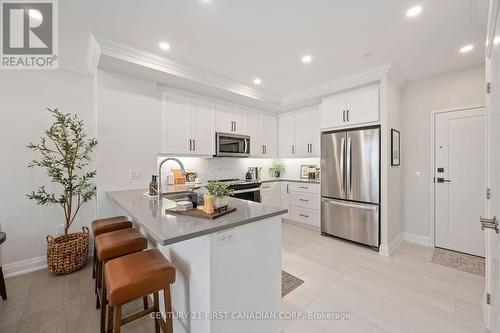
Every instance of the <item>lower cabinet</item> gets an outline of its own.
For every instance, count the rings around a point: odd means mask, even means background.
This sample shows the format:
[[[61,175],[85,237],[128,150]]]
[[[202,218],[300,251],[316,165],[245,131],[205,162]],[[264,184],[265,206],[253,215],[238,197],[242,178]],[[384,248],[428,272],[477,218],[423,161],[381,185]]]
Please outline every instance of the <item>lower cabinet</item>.
[[[266,182],[261,185],[261,202],[268,205],[279,207],[281,207],[280,196],[280,183],[278,182]]]
[[[306,224],[318,228],[320,227],[320,185],[312,183],[288,182],[281,182],[281,207],[289,210],[288,214],[284,217],[294,221]]]

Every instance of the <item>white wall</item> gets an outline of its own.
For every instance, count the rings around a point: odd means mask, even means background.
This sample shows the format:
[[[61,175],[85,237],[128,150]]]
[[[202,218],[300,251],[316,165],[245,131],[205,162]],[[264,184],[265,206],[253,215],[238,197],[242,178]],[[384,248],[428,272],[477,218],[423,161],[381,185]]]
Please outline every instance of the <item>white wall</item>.
[[[406,166],[402,161],[401,166],[391,166],[391,128],[401,132],[401,114],[402,92],[401,88],[394,83],[390,77],[387,81],[387,108],[388,114],[387,143],[388,159],[387,163],[388,171],[388,218],[388,240],[389,250],[393,251],[401,235],[403,228],[403,201],[402,197],[403,189],[403,171]]]
[[[108,217],[113,211],[109,209],[108,200],[105,195],[106,191],[138,188],[147,188],[152,174],[156,174],[156,154],[161,151],[161,106],[156,83],[112,72],[98,70],[97,75],[97,132],[99,144],[96,157],[98,173],[98,217]],[[129,179],[129,172],[133,169],[141,170],[141,177],[136,180]]]
[[[0,108],[2,115],[0,134],[0,218],[3,230],[7,233],[7,241],[2,246],[2,260],[6,275],[13,271],[12,263],[17,263],[14,270],[22,270],[30,265],[45,264],[46,241],[44,236],[56,233],[56,225],[64,223],[64,214],[60,206],[36,206],[34,202],[27,199],[25,195],[41,185],[47,185],[48,190],[52,187],[45,172],[40,169],[31,170],[27,168],[28,162],[39,156],[25,147],[30,141],[37,142],[45,129],[49,127],[52,121],[45,107],[57,108],[67,113],[75,113],[85,121],[87,133],[91,136],[95,136],[94,97],[93,77],[63,70],[20,71],[2,71],[0,78]],[[95,203],[91,202],[82,208],[71,230],[76,232],[81,225],[89,225],[94,216]],[[31,263],[21,262],[32,258]]]
[[[430,171],[431,149],[430,145],[431,127],[430,112],[434,110],[476,104],[484,104],[485,98],[485,82],[484,65],[422,79],[407,83],[403,90],[403,114],[402,149],[404,201],[404,232],[420,236],[423,241],[430,236],[430,220],[431,216],[430,205],[431,177]],[[420,172],[421,178],[416,177],[416,172]]]

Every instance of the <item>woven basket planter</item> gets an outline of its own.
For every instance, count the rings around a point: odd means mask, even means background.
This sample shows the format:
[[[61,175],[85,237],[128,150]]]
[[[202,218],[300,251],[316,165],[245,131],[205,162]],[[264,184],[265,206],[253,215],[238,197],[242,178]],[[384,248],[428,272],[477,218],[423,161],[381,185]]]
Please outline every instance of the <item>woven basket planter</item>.
[[[83,231],[81,232],[55,237],[47,236],[47,256],[48,270],[55,275],[62,275],[71,273],[78,270],[86,265],[88,256],[89,240],[89,229],[86,227],[82,227]]]

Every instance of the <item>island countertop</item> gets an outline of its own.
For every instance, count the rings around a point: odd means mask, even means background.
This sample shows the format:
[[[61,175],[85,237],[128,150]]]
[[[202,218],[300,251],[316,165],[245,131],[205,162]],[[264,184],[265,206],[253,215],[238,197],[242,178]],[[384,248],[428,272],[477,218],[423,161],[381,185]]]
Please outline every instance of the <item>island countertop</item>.
[[[169,200],[164,198],[159,206],[156,198],[148,198],[143,195],[145,189],[116,191],[107,192],[107,196],[129,215],[134,221],[142,226],[149,236],[156,240],[158,244],[164,246],[243,225],[284,214],[288,211],[279,207],[271,206],[250,201],[234,198],[229,198],[229,206],[236,208],[236,211],[213,220],[207,220],[188,216],[167,214],[164,209],[172,204]]]

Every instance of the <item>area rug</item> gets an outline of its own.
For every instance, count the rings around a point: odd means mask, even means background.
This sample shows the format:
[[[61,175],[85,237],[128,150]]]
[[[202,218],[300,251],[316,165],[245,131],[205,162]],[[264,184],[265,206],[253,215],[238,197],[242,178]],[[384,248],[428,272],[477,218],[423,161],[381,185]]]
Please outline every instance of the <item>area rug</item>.
[[[284,271],[282,271],[282,297],[283,297],[302,284],[304,281]]]
[[[432,257],[431,262],[437,264],[470,273],[481,276],[485,276],[485,262],[484,258],[462,253],[444,249],[436,248]]]

